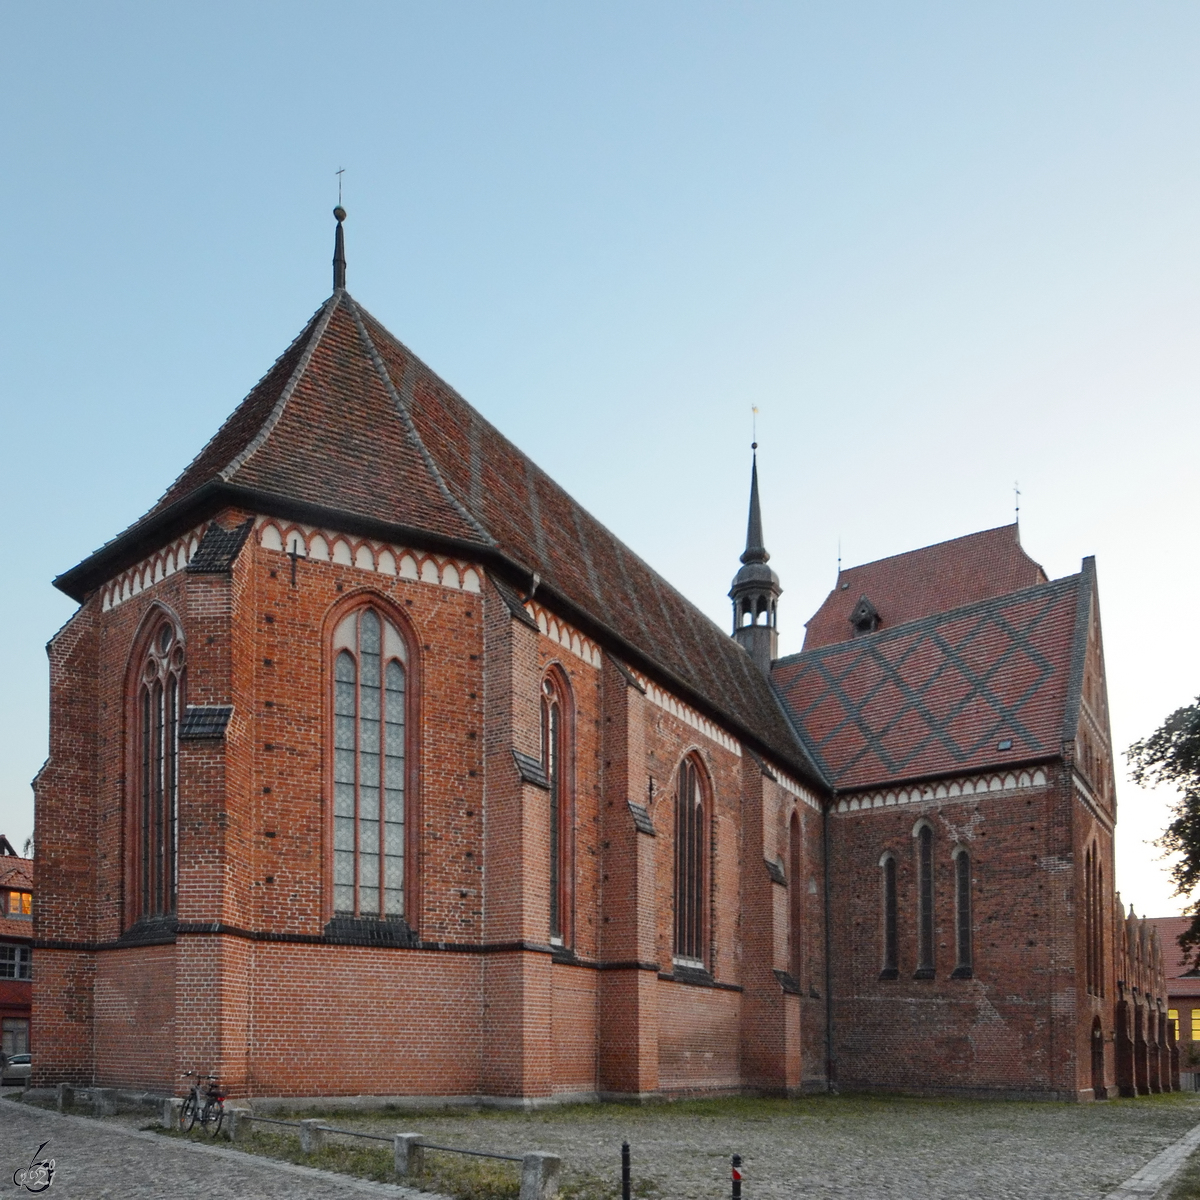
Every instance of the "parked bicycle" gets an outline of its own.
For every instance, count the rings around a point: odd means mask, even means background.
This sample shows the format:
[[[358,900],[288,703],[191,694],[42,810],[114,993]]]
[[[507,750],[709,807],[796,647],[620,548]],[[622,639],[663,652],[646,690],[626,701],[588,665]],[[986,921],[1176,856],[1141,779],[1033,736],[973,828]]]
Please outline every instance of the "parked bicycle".
[[[186,1132],[191,1130],[199,1119],[203,1130],[215,1138],[220,1130],[224,1113],[224,1098],[215,1075],[199,1076],[196,1072],[188,1071],[182,1078],[193,1078],[188,1094],[184,1100],[180,1116],[181,1129]]]

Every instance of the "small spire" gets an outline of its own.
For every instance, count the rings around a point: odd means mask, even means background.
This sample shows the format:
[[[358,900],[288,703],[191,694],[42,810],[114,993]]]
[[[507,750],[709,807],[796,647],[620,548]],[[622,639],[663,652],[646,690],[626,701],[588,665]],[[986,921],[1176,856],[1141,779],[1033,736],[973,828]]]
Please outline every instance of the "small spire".
[[[764,544],[757,472],[757,441],[752,443],[752,477],[746,548],[740,559],[741,563],[760,562],[764,563],[769,561],[770,555],[766,550]]]
[[[339,204],[333,211],[337,224],[335,238],[335,249],[333,261],[333,286],[335,291],[344,290],[346,286],[346,262],[344,244],[343,223],[346,218],[346,211]]]

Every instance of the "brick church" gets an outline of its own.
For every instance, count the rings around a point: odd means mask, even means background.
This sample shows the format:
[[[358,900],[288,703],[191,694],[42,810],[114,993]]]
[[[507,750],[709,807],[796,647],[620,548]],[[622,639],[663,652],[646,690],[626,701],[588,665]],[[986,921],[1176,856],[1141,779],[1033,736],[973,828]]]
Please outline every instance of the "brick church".
[[[184,1070],[216,1071],[232,1096],[470,1097],[517,1101],[855,1088],[1079,1098],[1168,1089],[1177,1077],[1159,948],[1114,893],[1115,787],[1094,561],[1055,581],[1024,553],[1014,524],[842,571],[794,656],[777,656],[780,585],[765,548],[756,466],[752,468],[747,544],[732,582],[732,635],[712,622],[594,518],[363,309],[347,292],[340,208],[332,295],[149,513],[54,582],[81,607],[51,642],[50,757],[36,780],[34,1084],[68,1081],[174,1092]]]

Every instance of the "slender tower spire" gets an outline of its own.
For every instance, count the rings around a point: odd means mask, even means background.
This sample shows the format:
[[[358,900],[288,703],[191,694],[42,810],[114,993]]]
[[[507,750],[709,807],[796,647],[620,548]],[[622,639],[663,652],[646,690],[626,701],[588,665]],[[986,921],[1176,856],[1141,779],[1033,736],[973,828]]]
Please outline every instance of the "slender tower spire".
[[[733,604],[733,636],[750,654],[760,669],[769,674],[772,661],[778,657],[777,603],[782,591],[777,574],[767,565],[770,557],[764,542],[757,470],[757,441],[752,446],[752,471],[746,547],[740,558],[742,565],[735,576],[729,594]]]
[[[335,248],[333,262],[333,286],[335,291],[344,290],[346,286],[346,263],[344,245],[343,223],[346,218],[346,211],[339,204],[333,211],[337,224],[335,238]]]

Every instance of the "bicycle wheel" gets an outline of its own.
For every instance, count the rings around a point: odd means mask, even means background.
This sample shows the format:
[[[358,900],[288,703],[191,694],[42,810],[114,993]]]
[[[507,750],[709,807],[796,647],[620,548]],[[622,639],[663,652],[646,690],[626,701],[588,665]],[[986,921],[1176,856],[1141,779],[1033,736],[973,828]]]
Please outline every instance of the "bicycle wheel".
[[[205,1104],[201,1119],[204,1128],[214,1139],[219,1133],[223,1119],[224,1109],[223,1102],[219,1099],[210,1099]]]
[[[196,1094],[191,1093],[184,1100],[180,1116],[180,1129],[186,1132],[191,1130],[195,1125],[198,1113],[198,1106]]]

